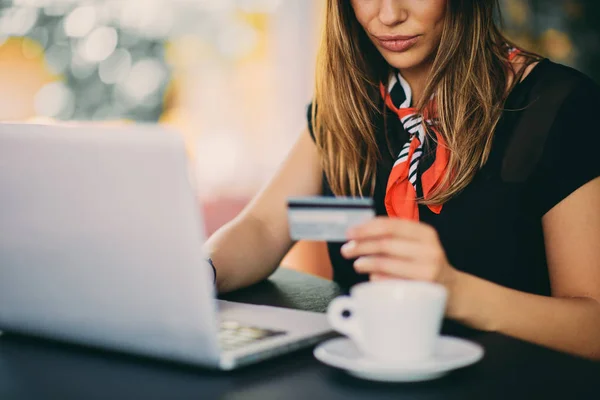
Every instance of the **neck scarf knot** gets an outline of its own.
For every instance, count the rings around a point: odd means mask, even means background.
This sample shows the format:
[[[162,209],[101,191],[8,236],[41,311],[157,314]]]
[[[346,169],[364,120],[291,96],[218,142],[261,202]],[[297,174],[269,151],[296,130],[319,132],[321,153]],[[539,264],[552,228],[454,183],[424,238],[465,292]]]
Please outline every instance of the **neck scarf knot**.
[[[409,136],[408,140],[403,146],[392,169],[387,183],[385,199],[385,205],[388,216],[419,221],[419,210],[417,202],[417,194],[421,191],[423,199],[428,200],[436,189],[441,189],[447,174],[450,153],[446,143],[437,126],[437,111],[435,95],[431,98],[422,115],[412,105],[412,91],[407,81],[397,72],[391,74],[387,87],[381,82],[380,87],[381,94],[387,107],[398,117]],[[519,48],[508,48],[508,58],[511,62],[520,52]],[[442,205],[428,205],[429,210],[436,214],[442,213]]]
[[[448,165],[449,153],[444,140],[435,126],[436,110],[434,98],[431,99],[423,114],[419,114],[417,109],[411,106],[412,100],[412,92],[408,82],[397,72],[393,72],[387,87],[381,84],[381,93],[386,105],[400,120],[405,130],[409,135],[409,139],[403,146],[389,176],[386,190],[385,205],[388,216],[414,220],[419,220],[419,212],[417,202],[418,185],[420,184],[424,199],[428,198],[433,191],[442,183]],[[419,165],[425,151],[436,155],[431,165],[419,175]],[[442,205],[429,205],[429,209],[438,215],[441,211]]]

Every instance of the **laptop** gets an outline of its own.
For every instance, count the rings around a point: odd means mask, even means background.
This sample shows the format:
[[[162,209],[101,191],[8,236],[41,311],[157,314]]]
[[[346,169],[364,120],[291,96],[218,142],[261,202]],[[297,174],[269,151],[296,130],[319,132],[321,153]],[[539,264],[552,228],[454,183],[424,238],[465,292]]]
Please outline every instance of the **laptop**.
[[[331,335],[331,329],[324,314],[216,300],[212,271],[202,250],[204,237],[202,215],[189,171],[185,147],[180,136],[159,126],[129,125],[123,127],[14,124],[0,124],[0,330],[224,370],[229,370],[305,346],[309,346]]]

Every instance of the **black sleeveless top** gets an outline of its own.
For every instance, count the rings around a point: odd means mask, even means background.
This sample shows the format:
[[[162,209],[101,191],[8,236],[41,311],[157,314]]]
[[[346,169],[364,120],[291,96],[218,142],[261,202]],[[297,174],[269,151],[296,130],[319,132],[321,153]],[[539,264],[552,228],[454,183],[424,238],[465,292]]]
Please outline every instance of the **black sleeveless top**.
[[[447,202],[438,216],[424,206],[419,206],[420,220],[436,228],[449,261],[455,268],[507,287],[541,295],[550,295],[550,287],[541,220],[543,215],[578,188],[600,175],[600,127],[595,118],[600,112],[600,88],[586,76],[571,68],[557,64],[545,59],[538,64],[526,78],[513,89],[505,104],[505,109],[496,130],[489,159],[466,189]],[[374,197],[377,215],[386,215],[384,200],[387,182],[395,157],[408,137],[397,117],[389,113],[387,120],[387,133],[383,128],[383,116],[376,127],[376,138],[382,158],[377,167]],[[341,243],[327,243],[333,270],[334,281],[347,288],[369,277],[355,273],[351,262],[340,255]],[[324,174],[322,195],[334,196]],[[311,124],[311,105],[308,114],[309,128],[314,139]],[[387,134],[393,153],[388,150]]]

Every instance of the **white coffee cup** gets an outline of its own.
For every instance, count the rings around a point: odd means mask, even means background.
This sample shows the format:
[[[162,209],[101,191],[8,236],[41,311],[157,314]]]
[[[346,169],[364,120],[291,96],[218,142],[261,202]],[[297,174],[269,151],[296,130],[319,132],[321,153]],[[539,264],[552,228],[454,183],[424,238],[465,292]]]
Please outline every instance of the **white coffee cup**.
[[[361,283],[352,288],[349,296],[340,296],[333,300],[328,307],[328,320],[334,329],[352,339],[360,351],[367,357],[393,363],[409,363],[427,360],[433,356],[445,310],[447,291],[442,285],[424,282],[401,280],[387,280],[383,281]]]

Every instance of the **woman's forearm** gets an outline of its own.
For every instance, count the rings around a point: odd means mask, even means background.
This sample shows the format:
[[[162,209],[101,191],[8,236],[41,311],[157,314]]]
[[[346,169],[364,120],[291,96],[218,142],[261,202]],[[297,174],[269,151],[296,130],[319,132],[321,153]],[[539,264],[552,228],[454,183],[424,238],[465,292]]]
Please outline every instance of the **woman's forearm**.
[[[558,298],[535,295],[510,289],[465,273],[459,272],[453,288],[448,308],[449,317],[480,330],[493,331],[501,333],[544,346],[598,360],[600,359],[600,302],[590,298]]]
[[[258,219],[246,214],[235,219],[225,225],[212,235],[205,245],[205,250],[212,259],[217,273],[217,290],[222,293],[232,291],[258,282],[268,277],[278,266],[281,259],[290,248],[287,240],[273,238],[262,222]]]

